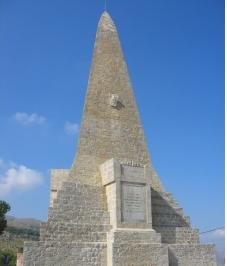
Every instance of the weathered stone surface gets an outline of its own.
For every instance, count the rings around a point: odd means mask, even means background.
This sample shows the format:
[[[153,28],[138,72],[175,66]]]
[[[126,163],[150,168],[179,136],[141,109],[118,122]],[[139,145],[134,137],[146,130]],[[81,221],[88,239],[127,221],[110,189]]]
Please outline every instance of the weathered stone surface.
[[[23,253],[17,253],[17,257],[16,266],[23,266],[24,262]]]
[[[24,266],[57,266],[55,265],[62,266],[107,266],[106,257],[106,243],[80,243],[76,242],[46,241],[41,241],[37,243],[33,242],[26,242],[24,248]]]
[[[71,171],[71,175],[75,180],[83,182],[101,184],[101,178],[99,169],[99,165],[112,158],[117,158],[120,162],[132,160],[140,163],[144,165],[150,165],[150,158],[145,141],[144,134],[137,109],[126,65],[115,25],[108,13],[104,12],[99,22],[96,38],[91,71],[90,73],[86,98],[76,158]],[[157,178],[156,183],[161,186]],[[155,180],[155,175],[152,176]],[[116,104],[116,106],[111,105]]]
[[[212,266],[216,266],[216,258],[214,250],[214,247],[210,245],[195,245],[189,244],[191,245],[185,244],[171,244],[173,245],[169,245],[169,265],[172,266],[208,266],[206,265]]]
[[[53,203],[53,207],[50,208],[48,222],[41,225],[40,238],[40,242],[26,242],[24,250],[24,266],[44,266],[57,265],[61,266],[76,265],[107,265],[106,259],[107,237],[107,233],[111,230],[112,226],[110,225],[109,214],[107,210],[105,191],[103,187],[94,186],[74,183],[64,182],[62,187]]]
[[[56,169],[51,171],[51,195],[48,222],[41,224],[40,241],[36,242],[26,242],[24,248],[24,266],[124,266],[216,266],[214,247],[199,244],[198,230],[191,228],[189,217],[184,216],[183,210],[173,197],[171,193],[167,193],[162,186],[159,178],[153,168],[144,138],[143,128],[140,121],[116,28],[108,13],[104,12],[100,20],[97,33],[92,66],[90,74],[77,154],[71,169]]]
[[[118,266],[149,266],[153,265],[158,266],[167,266],[169,265],[168,260],[168,247],[161,244],[136,244],[128,243],[130,244],[124,243],[126,244],[114,244],[113,247],[113,264],[111,265]]]

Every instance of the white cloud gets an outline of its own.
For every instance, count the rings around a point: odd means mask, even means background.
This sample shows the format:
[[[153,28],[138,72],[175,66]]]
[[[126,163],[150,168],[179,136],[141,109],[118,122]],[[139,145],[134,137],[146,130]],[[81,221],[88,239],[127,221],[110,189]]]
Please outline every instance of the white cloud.
[[[13,118],[19,123],[23,125],[29,125],[34,124],[41,125],[45,123],[46,122],[46,118],[35,113],[30,114],[23,112],[18,112],[14,114]]]
[[[223,229],[219,229],[215,231],[214,230],[214,235],[213,233],[214,237],[219,238],[224,238],[225,236],[225,230]]]
[[[43,175],[38,171],[29,168],[23,165],[18,165],[12,162],[8,163],[0,159],[0,196],[5,195],[9,193],[14,190],[19,190],[23,191],[32,189],[41,184],[43,179]]]
[[[209,232],[203,234],[202,232],[201,237],[202,241],[210,242],[215,241],[217,241],[224,240],[225,236],[225,230],[223,229],[219,229]]]
[[[72,123],[67,121],[65,124],[64,128],[66,133],[70,135],[74,135],[78,133],[79,129],[79,125],[76,123]]]
[[[224,254],[225,246],[225,230],[223,229],[219,229],[217,230],[203,234],[200,235],[201,242],[207,244],[215,244],[217,258],[218,262],[218,265],[224,265],[224,261],[225,253]]]

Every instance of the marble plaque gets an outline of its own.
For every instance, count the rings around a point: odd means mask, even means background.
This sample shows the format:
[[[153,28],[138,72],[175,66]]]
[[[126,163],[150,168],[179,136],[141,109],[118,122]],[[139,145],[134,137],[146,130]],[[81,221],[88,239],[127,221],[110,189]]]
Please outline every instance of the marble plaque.
[[[145,185],[141,184],[132,183],[126,182],[121,182],[121,206],[122,218],[122,222],[133,223],[145,222],[146,216],[146,194]]]

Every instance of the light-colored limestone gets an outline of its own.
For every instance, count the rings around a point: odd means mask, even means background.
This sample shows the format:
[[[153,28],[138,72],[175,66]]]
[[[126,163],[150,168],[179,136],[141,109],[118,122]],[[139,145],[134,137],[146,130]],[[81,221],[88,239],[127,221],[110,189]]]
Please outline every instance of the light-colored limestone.
[[[77,154],[70,175],[78,182],[101,185],[101,178],[99,170],[99,165],[112,158],[118,159],[120,162],[132,160],[143,165],[150,165],[150,158],[145,141],[143,129],[140,121],[126,64],[123,55],[117,31],[114,23],[107,12],[104,12],[99,22],[96,38],[91,70],[89,78],[88,87],[85,103],[83,117],[80,132],[80,137],[77,150]],[[153,175],[153,179],[157,178]]]
[[[151,209],[151,196],[150,181],[149,176],[147,176],[146,166],[136,162],[132,161],[124,162],[120,162],[113,158],[109,160],[100,165],[100,170],[102,178],[102,184],[105,185],[108,207],[111,219],[111,223],[114,228],[142,228],[146,229],[148,228],[152,228]]]
[[[69,180],[69,170],[67,169],[52,169],[51,172],[51,182],[50,203],[50,207],[54,206],[53,205],[53,202],[56,198],[57,200],[57,194],[60,189],[61,189],[63,182],[65,182]]]
[[[77,154],[71,169],[67,170],[60,169],[52,170],[51,175],[51,193],[48,222],[41,224],[40,241],[36,242],[26,242],[24,248],[24,266],[169,266],[216,266],[213,246],[199,245],[198,230],[191,228],[189,217],[184,216],[183,210],[170,193],[165,191],[152,165],[145,140],[133,93],[116,28],[108,12],[103,12],[98,27],[93,58],[79,139]]]
[[[16,266],[23,266],[24,263],[22,262],[24,262],[23,253],[17,253],[17,257]]]

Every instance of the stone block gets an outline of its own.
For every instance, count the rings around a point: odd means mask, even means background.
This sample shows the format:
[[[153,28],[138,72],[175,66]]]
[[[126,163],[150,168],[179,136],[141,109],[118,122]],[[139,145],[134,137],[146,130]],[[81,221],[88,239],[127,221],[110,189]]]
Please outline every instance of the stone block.
[[[169,251],[169,266],[215,266],[217,265],[215,252],[214,247],[213,245],[187,244],[170,244],[172,245],[168,245]]]

